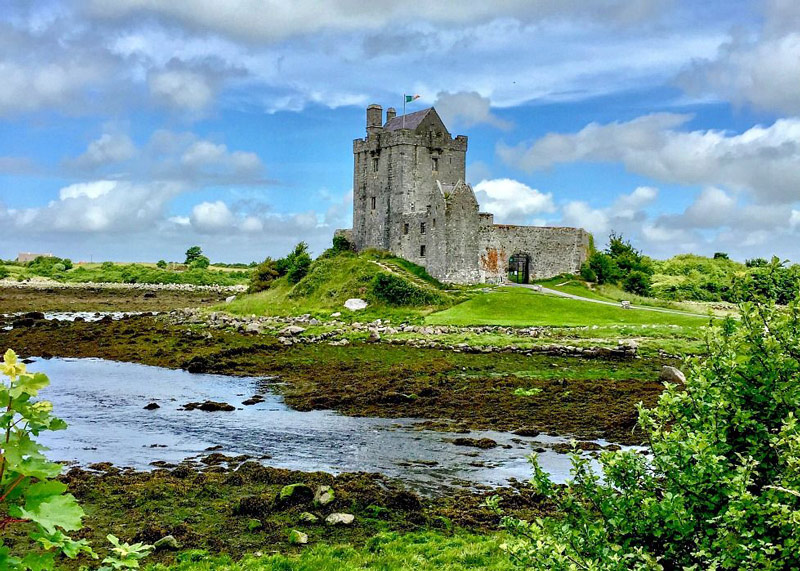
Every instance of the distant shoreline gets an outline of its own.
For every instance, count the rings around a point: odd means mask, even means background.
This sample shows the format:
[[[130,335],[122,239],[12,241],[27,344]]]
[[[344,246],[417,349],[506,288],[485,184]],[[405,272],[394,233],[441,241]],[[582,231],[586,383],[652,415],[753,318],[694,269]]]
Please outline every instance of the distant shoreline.
[[[6,279],[0,281],[0,288],[37,289],[50,289],[54,288],[73,289],[116,289],[139,290],[187,291],[234,292],[240,293],[247,291],[247,286],[242,284],[234,285],[210,285],[176,284],[140,283],[94,282],[61,282],[50,280],[15,281]]]

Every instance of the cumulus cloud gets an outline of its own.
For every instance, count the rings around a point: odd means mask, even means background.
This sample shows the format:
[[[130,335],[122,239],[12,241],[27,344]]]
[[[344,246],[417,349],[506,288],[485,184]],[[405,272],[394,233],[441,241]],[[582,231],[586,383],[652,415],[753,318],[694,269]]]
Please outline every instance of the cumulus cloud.
[[[758,108],[792,114],[800,114],[800,19],[800,10],[798,3],[792,0],[766,0],[765,5],[764,24],[757,33],[737,33],[721,46],[715,56],[696,60],[679,75],[678,84],[691,94],[712,94],[738,104],[750,104]]]
[[[104,133],[100,137],[89,144],[87,150],[81,155],[72,160],[66,162],[68,165],[76,167],[80,169],[90,169],[122,162],[132,158],[136,154],[137,150],[134,143],[128,135],[119,133]]]
[[[541,192],[513,179],[502,178],[502,179],[483,180],[474,187],[475,194],[482,210],[495,214],[497,221],[505,223],[523,223],[530,220],[534,214],[550,213],[555,210],[552,194]]]
[[[644,116],[627,122],[618,122],[602,125],[593,123],[574,134],[549,134],[529,145],[523,144],[512,147],[499,144],[496,151],[505,163],[529,171],[547,168],[560,163],[589,162],[620,162],[630,171],[662,181],[689,185],[720,186],[748,192],[756,201],[778,203],[796,201],[800,179],[800,119],[791,118],[781,119],[767,127],[755,126],[738,135],[716,130],[680,131],[676,129],[690,120],[688,115],[662,113]]]
[[[440,92],[434,104],[437,110],[448,127],[452,125],[467,127],[482,123],[506,130],[511,128],[511,123],[500,118],[493,114],[490,109],[490,100],[476,92],[460,92],[456,93]]]
[[[606,207],[593,207],[584,201],[570,201],[562,207],[562,225],[571,226],[581,227],[598,236],[605,236],[612,230],[625,232],[630,231],[635,231],[647,217],[644,209],[654,203],[658,196],[658,189],[651,187],[643,186],[637,188],[629,194],[620,195],[612,204]]]
[[[201,111],[210,105],[215,95],[215,90],[209,79],[200,73],[187,70],[166,70],[153,72],[148,78],[148,84],[151,94],[158,100],[170,106],[194,112]]]

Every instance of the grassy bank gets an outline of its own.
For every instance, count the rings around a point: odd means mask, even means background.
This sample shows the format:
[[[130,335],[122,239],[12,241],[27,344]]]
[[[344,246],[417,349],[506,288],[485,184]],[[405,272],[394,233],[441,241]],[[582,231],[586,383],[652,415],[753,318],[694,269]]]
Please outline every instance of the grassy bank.
[[[498,325],[521,326],[568,326],[645,325],[674,325],[682,327],[698,328],[707,324],[708,318],[701,315],[681,315],[673,313],[628,309],[595,303],[544,295],[525,288],[506,287],[484,294],[476,295],[464,302],[428,316],[425,322],[440,325]]]

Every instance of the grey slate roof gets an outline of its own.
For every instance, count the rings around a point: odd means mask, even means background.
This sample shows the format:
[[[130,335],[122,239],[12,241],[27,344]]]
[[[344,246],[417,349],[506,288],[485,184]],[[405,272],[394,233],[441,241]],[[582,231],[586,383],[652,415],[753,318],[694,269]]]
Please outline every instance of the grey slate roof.
[[[390,120],[384,125],[384,130],[391,131],[402,129],[416,129],[419,125],[433,109],[433,108],[426,109],[407,114],[405,116],[399,115]],[[403,117],[405,117],[405,123],[403,123]]]

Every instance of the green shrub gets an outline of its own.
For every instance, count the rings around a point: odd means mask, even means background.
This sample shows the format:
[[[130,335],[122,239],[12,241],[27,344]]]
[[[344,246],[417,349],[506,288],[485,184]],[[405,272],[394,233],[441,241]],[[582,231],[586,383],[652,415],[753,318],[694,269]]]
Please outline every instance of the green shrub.
[[[296,284],[305,277],[309,270],[312,260],[308,252],[308,245],[304,242],[300,242],[290,254],[286,258],[286,273],[289,283]]]
[[[597,275],[588,262],[584,262],[581,266],[580,270],[580,274],[582,279],[588,282],[593,282],[597,281]]]
[[[275,267],[275,262],[268,256],[263,262],[256,266],[251,275],[248,291],[251,293],[267,290],[279,276],[279,274]]]
[[[628,292],[641,296],[650,296],[650,291],[651,279],[649,274],[638,270],[634,270],[625,277],[623,281],[623,289]]]
[[[185,265],[191,265],[195,260],[203,255],[202,250],[200,246],[193,246],[188,248],[185,254]]]
[[[0,264],[0,279],[4,279],[10,275],[10,271],[4,266]]]
[[[203,255],[199,255],[192,260],[189,264],[190,269],[206,269],[210,266],[210,262],[209,258]]]
[[[740,323],[730,317],[708,331],[708,355],[689,360],[686,385],[668,385],[654,409],[639,408],[639,425],[650,447],[648,456],[633,450],[602,453],[599,461],[602,474],[596,474],[587,457],[573,456],[572,479],[563,487],[555,485],[533,456],[535,491],[555,503],[559,516],[531,522],[505,517],[502,524],[517,538],[506,545],[516,560],[529,568],[550,571],[581,569],[610,570],[800,569],[800,544],[796,532],[800,508],[800,427],[797,416],[800,405],[800,306],[796,300],[787,310],[771,305],[742,304]]]
[[[403,306],[433,305],[442,302],[442,296],[434,292],[428,291],[419,287],[398,275],[381,272],[374,277],[370,286],[371,293],[376,298],[390,305]]]
[[[166,269],[167,267],[167,263],[165,260],[161,259],[156,264],[157,267],[161,269]]]
[[[593,271],[596,276],[596,280],[598,284],[611,283],[616,283],[620,276],[620,270],[611,256],[602,252],[596,252],[590,256],[588,262],[589,268]]]

